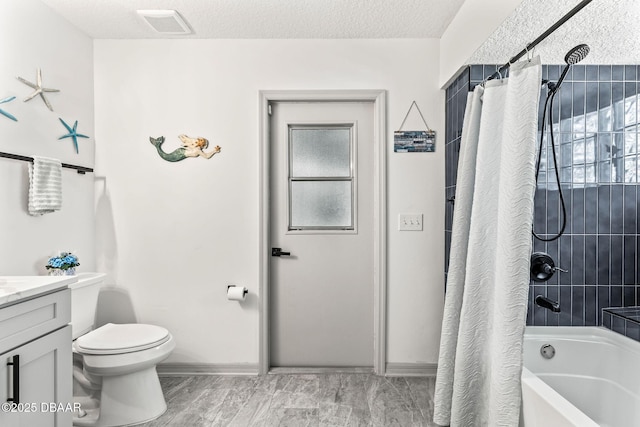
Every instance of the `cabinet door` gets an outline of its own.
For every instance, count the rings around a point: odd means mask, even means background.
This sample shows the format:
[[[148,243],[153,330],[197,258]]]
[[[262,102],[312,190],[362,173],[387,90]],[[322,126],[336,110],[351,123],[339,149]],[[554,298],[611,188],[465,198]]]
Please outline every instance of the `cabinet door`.
[[[13,379],[17,368],[19,372],[19,403],[13,412],[0,411],[0,427],[70,427],[72,423],[72,412],[68,409],[73,406],[72,387],[72,347],[71,327],[67,326],[1,355],[0,356],[0,404],[4,404],[9,398],[14,396]],[[13,361],[15,355],[19,355],[19,368],[6,364]]]

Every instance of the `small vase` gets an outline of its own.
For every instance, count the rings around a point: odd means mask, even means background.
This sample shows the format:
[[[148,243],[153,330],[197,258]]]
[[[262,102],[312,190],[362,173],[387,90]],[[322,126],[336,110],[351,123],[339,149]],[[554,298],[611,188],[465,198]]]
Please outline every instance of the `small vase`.
[[[74,266],[65,270],[59,269],[50,269],[49,272],[49,276],[72,276],[76,274],[76,270]]]

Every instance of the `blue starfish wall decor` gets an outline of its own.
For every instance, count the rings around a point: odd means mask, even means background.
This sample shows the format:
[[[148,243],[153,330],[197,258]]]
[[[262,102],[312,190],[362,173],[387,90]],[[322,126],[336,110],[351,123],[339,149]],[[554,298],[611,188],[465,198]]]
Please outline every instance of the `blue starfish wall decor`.
[[[66,138],[72,138],[76,151],[76,153],[79,153],[77,138],[89,138],[89,136],[77,133],[77,129],[78,121],[76,120],[73,126],[74,127],[70,127],[63,119],[59,118],[60,121],[68,131],[69,133],[58,138],[60,140]]]
[[[1,109],[0,110],[0,114],[1,114],[8,118],[12,120],[17,121],[17,118],[11,114]],[[15,96],[10,96],[12,97],[3,98],[5,99],[0,100],[0,104],[2,104],[10,102],[14,100],[15,98]]]
[[[53,111],[52,107],[48,100],[47,100],[45,96],[45,92],[59,92],[59,90],[57,89],[46,88],[42,87],[42,74],[41,69],[37,69],[37,79],[35,84],[28,81],[20,77],[17,77],[18,80],[34,89],[34,92],[26,98],[25,97],[24,102],[28,101],[34,98],[35,96],[40,95],[40,96],[49,110]]]

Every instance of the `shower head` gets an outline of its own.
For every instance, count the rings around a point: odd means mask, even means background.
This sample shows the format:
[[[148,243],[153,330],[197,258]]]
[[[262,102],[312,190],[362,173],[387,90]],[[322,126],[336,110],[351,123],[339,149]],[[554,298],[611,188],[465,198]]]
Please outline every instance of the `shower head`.
[[[579,44],[570,50],[566,55],[564,59],[568,65],[574,65],[580,62],[589,54],[590,50],[589,46],[586,44]]]
[[[570,67],[578,63],[584,59],[590,51],[589,45],[585,44],[579,44],[573,48],[566,54],[564,59],[567,65],[565,67],[557,83],[553,84],[553,83],[548,84],[548,86],[551,90],[552,93],[556,93],[559,89],[568,72]]]

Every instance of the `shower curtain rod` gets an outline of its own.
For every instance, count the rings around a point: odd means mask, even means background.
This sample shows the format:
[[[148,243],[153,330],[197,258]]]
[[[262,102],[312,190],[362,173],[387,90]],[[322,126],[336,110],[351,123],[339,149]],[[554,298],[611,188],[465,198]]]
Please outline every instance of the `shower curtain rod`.
[[[521,51],[513,57],[505,64],[498,69],[495,73],[488,77],[485,81],[491,80],[501,76],[505,70],[507,70],[510,66],[529,52],[531,51],[541,42],[575,15],[593,0],[583,0],[543,33],[530,43]]]
[[[4,152],[0,152],[0,158],[7,158],[11,159],[24,161],[33,162],[33,157],[29,157],[20,155],[12,154]],[[75,169],[78,174],[84,174],[87,172],[91,172],[95,171],[91,168],[69,164],[63,163],[60,165],[64,168]]]

